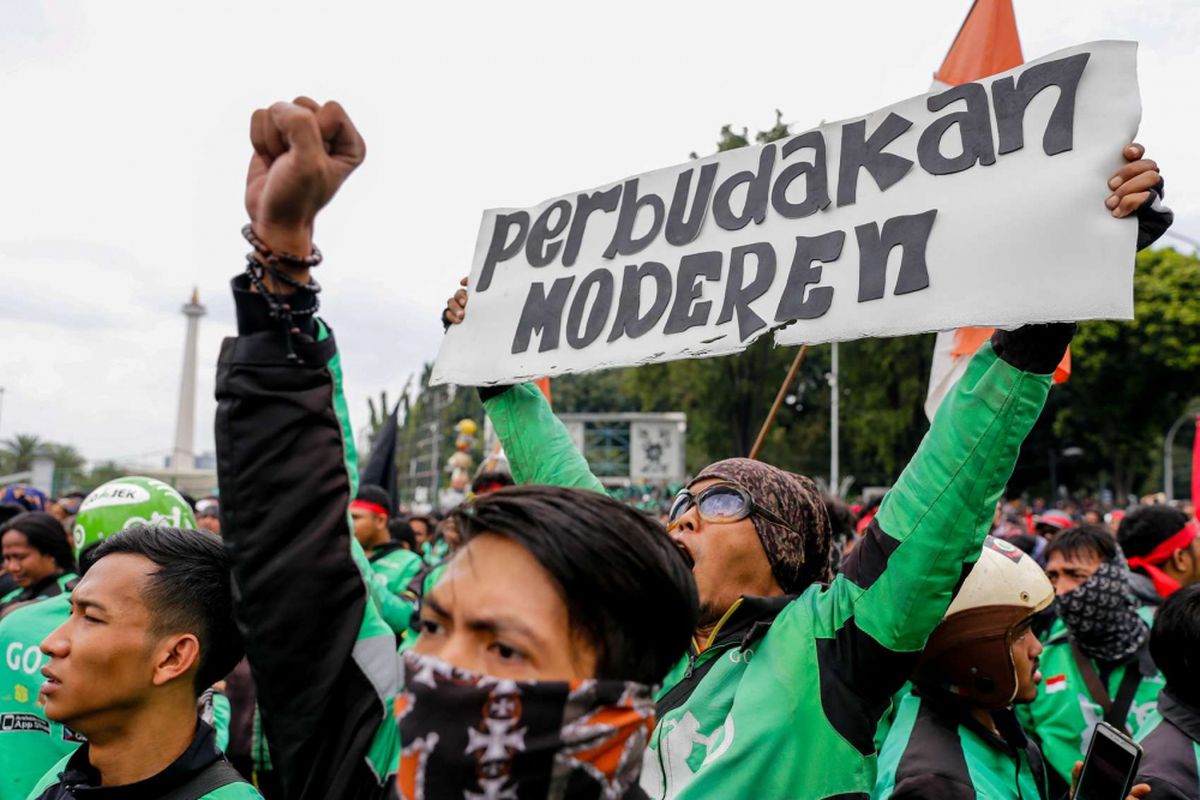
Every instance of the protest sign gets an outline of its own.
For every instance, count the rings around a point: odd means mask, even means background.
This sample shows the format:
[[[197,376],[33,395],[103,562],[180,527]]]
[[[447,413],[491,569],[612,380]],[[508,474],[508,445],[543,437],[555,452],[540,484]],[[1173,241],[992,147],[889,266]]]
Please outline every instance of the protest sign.
[[[990,78],[902,101],[864,117],[828,124],[774,143],[734,150],[550,200],[532,208],[488,210],[483,217],[470,276],[469,310],[464,324],[452,327],[444,339],[430,382],[485,385],[601,368],[733,353],[771,330],[780,345],[919,333],[970,325],[1008,327],[1031,322],[1131,317],[1136,221],[1114,219],[1104,205],[1107,178],[1123,164],[1121,149],[1134,138],[1140,116],[1135,43],[1107,41],[1070,48]]]

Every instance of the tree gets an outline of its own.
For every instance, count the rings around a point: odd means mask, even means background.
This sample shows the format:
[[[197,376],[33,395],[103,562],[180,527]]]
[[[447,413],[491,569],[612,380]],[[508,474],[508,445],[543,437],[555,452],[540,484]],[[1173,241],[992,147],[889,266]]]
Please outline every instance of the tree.
[[[35,452],[44,444],[38,436],[30,434],[17,434],[0,444],[0,454],[4,456],[5,472],[18,472],[31,469]]]
[[[55,466],[55,481],[56,491],[61,491],[76,484],[82,476],[86,461],[74,446],[54,443],[50,443],[46,446],[54,460]]]
[[[81,490],[89,492],[103,484],[130,474],[129,470],[112,461],[107,461],[95,464],[85,477],[81,479]]]
[[[1078,470],[1090,476],[1109,473],[1116,498],[1160,487],[1161,446],[1166,429],[1200,394],[1200,260],[1169,248],[1139,253],[1136,263],[1133,322],[1099,321],[1082,323],[1072,345],[1072,376],[1059,389],[1053,427],[1056,447],[1075,446],[1083,449]]]

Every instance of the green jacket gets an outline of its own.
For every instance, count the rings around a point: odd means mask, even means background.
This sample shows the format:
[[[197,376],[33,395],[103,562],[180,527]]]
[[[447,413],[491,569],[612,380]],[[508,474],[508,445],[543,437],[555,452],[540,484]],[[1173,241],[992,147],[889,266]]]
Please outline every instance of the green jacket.
[[[878,722],[909,675],[929,634],[942,619],[965,567],[977,559],[997,501],[1013,469],[1020,445],[1039,415],[1049,388],[1051,376],[1022,370],[1022,364],[1052,364],[1033,335],[1016,332],[980,349],[964,376],[942,406],[916,455],[888,494],[865,537],[830,586],[813,585],[794,598],[743,598],[729,613],[705,648],[694,647],[667,677],[659,696],[658,719],[643,768],[642,787],[654,798],[742,798],[751,786],[757,798],[864,796],[875,787],[875,735]],[[485,389],[485,404],[517,481],[603,489],[536,388],[524,384],[499,393]]]
[[[0,620],[0,649],[4,653],[0,666],[0,739],[0,800],[24,800],[46,772],[58,762],[75,751],[83,739],[60,724],[46,719],[39,698],[40,687],[44,679],[40,672],[50,659],[39,651],[40,642],[70,617],[70,596],[66,593],[14,609]]]
[[[33,586],[25,588],[17,588],[0,597],[0,611],[7,610],[5,607],[19,603],[35,602],[68,593],[79,578],[75,573],[68,572],[46,578]]]
[[[1040,658],[1040,670],[1044,678],[1037,697],[1032,703],[1018,707],[1018,716],[1024,728],[1040,742],[1047,762],[1057,775],[1056,786],[1069,784],[1071,769],[1076,762],[1084,759],[1093,727],[1105,716],[1102,707],[1091,695],[1073,655],[1066,629],[1048,641]],[[1154,711],[1164,681],[1144,649],[1142,655],[1112,669],[1104,683],[1111,699],[1116,697],[1127,669],[1140,670],[1142,674],[1125,720],[1126,727],[1132,732],[1137,732]],[[1138,612],[1146,616],[1152,614],[1152,608]]]
[[[396,546],[376,549],[368,560],[372,573],[373,594],[379,599],[380,612],[388,626],[398,635],[403,635],[409,628],[415,606],[413,597],[406,595],[409,582],[418,574],[425,565],[424,559],[415,553]]]
[[[1010,710],[996,712],[997,725],[1006,723],[1006,737],[998,736],[975,720],[965,708],[944,697],[926,697],[912,691],[901,700],[893,725],[880,751],[878,779],[871,800],[1044,800],[1049,797],[1044,764],[1037,746],[1025,737]]]

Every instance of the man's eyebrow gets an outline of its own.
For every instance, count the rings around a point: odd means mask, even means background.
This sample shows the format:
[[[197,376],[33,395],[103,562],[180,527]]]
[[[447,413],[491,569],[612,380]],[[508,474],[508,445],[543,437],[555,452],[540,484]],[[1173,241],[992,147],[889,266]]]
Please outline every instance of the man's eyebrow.
[[[107,613],[107,608],[101,603],[97,601],[84,598],[80,598],[73,594],[70,600],[70,604],[74,607],[85,611],[93,608],[103,613]]]
[[[537,647],[545,647],[545,640],[520,618],[502,614],[491,616],[478,616],[466,618],[462,623],[468,628],[474,631],[496,634],[502,634],[506,632],[514,632],[527,638]],[[431,593],[423,598],[423,605],[436,615],[445,618],[453,618],[453,616]]]
[[[428,608],[434,613],[439,616],[447,618],[451,616],[447,609],[430,593],[423,598],[423,605]]]
[[[503,635],[507,632],[516,633],[530,639],[532,644],[540,648],[545,648],[545,640],[522,620],[518,618],[501,614],[493,616],[484,616],[467,619],[465,623],[467,627],[473,630]]]

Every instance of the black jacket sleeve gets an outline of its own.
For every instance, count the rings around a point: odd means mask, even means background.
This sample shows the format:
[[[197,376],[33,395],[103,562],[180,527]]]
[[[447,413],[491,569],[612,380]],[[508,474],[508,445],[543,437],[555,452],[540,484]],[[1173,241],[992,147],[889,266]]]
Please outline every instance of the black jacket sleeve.
[[[224,540],[234,560],[233,579],[237,620],[246,645],[274,767],[289,798],[376,798],[388,792],[387,773],[395,758],[395,727],[389,714],[398,672],[393,635],[379,619],[351,550],[352,531],[347,512],[352,487],[340,409],[334,336],[315,323],[292,337],[265,313],[263,299],[234,279],[240,336],[224,341],[218,363],[216,438]]]

